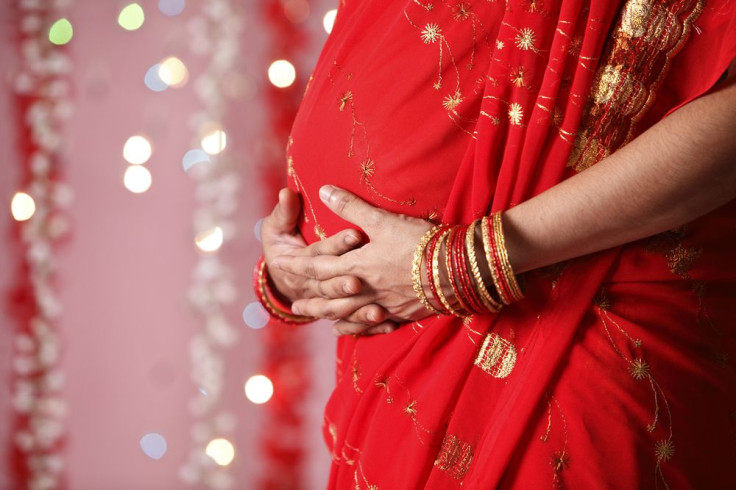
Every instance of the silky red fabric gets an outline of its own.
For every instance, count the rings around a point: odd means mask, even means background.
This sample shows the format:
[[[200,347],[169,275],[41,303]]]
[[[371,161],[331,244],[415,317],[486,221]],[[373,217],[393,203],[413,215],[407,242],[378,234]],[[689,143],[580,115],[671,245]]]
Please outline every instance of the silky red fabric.
[[[527,298],[494,316],[475,316],[467,324],[450,317],[433,317],[406,325],[390,335],[342,339],[338,342],[336,387],[325,411],[325,437],[333,458],[329,488],[539,488],[559,486],[578,488],[733,488],[736,484],[736,375],[733,370],[736,301],[736,204],[731,203],[681,229],[527,274]],[[307,87],[288,145],[289,184],[301,194],[305,208],[299,227],[309,242],[352,225],[337,219],[318,199],[318,188],[327,183],[345,188],[383,209],[449,223],[468,223],[480,216],[521,203],[576,173],[567,164],[612,32],[622,19],[624,3],[574,0],[540,1],[376,2],[349,0],[340,4],[337,20]],[[711,89],[736,54],[736,32],[734,2],[713,2],[697,9],[693,35],[683,32],[670,66],[663,66],[648,108],[636,117],[637,134],[680,105]],[[629,4],[629,15],[647,12],[652,4],[641,0]]]

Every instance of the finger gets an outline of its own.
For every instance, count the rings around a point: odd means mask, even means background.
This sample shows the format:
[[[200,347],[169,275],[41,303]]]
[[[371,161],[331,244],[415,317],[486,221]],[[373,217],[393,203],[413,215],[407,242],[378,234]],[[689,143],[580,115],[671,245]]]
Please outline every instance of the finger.
[[[303,254],[311,256],[332,255],[334,256],[341,255],[351,250],[360,243],[361,237],[359,231],[348,229],[340,232],[323,240],[318,241],[303,249]]]
[[[295,230],[301,207],[301,203],[298,195],[292,189],[284,188],[279,191],[279,200],[272,212],[268,224],[273,227],[276,233],[291,233]]]
[[[387,320],[387,312],[380,306],[376,304],[368,304],[356,310],[343,318],[342,320],[352,323],[364,324],[367,325],[377,325]]]
[[[374,325],[367,325],[359,323],[354,323],[343,320],[340,320],[333,325],[333,332],[336,336],[351,335],[365,335],[386,334],[394,331],[398,326],[394,323],[389,321]]]
[[[354,295],[361,291],[362,285],[359,279],[353,276],[342,276],[322,281],[310,279],[305,282],[303,297],[310,298],[318,297],[328,299],[334,299],[346,297]]]
[[[295,314],[331,320],[338,320],[344,318],[353,312],[370,303],[371,299],[361,295],[343,298],[331,299],[320,298],[302,299],[295,301],[292,305],[292,310]]]
[[[270,266],[292,274],[312,279],[325,280],[340,276],[351,275],[349,265],[344,258],[330,255],[326,255],[313,257],[309,256],[291,256],[283,255],[275,258]]]
[[[383,210],[372,206],[355,195],[343,189],[329,185],[320,188],[319,194],[321,199],[327,206],[332,211],[340,217],[359,226],[364,229],[368,230],[376,226],[384,215]]]

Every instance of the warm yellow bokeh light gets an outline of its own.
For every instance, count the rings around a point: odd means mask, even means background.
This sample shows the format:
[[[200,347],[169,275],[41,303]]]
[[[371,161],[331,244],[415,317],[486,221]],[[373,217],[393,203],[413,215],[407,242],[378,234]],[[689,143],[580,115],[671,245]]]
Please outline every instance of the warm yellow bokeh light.
[[[222,246],[224,236],[222,228],[218,226],[206,231],[198,234],[195,238],[195,244],[202,252],[215,252]]]
[[[133,31],[138,29],[143,25],[145,18],[144,12],[141,6],[137,3],[131,3],[124,7],[120,12],[118,18],[118,24],[123,28],[129,31]]]
[[[329,35],[334,25],[335,20],[337,13],[337,9],[332,9],[325,14],[323,18],[323,26],[325,30]]]
[[[273,385],[270,379],[263,375],[254,375],[247,380],[244,387],[246,397],[254,404],[262,404],[268,402],[272,397],[274,390]]]
[[[204,134],[201,140],[201,147],[207,154],[214,155],[221,153],[226,148],[227,142],[227,134],[221,129],[212,129]]]
[[[210,441],[207,445],[205,451],[206,455],[213,459],[215,463],[221,466],[226,466],[230,464],[234,458],[235,454],[234,448],[231,442],[222,438],[218,438]]]
[[[277,87],[282,88],[288,87],[294,83],[296,76],[296,72],[294,67],[288,60],[277,60],[271,64],[268,70],[268,77],[270,82]]]
[[[14,196],[11,202],[11,213],[14,219],[18,221],[25,221],[30,219],[35,212],[36,207],[34,199],[28,194],[24,192],[17,192]]]
[[[130,191],[134,193],[142,193],[147,191],[150,187],[152,183],[152,177],[148,169],[140,165],[131,165],[126,170],[124,177],[124,186]]]
[[[180,87],[185,85],[188,80],[188,70],[184,63],[177,57],[170,57],[161,62],[158,71],[158,76],[166,85],[173,87]]]
[[[123,156],[125,160],[131,164],[142,164],[148,161],[152,154],[152,148],[150,142],[145,137],[138,135],[129,138],[126,142],[123,149]]]
[[[64,45],[71,41],[73,34],[73,29],[72,25],[68,19],[62,18],[53,23],[49,30],[49,39],[51,43],[58,45]]]

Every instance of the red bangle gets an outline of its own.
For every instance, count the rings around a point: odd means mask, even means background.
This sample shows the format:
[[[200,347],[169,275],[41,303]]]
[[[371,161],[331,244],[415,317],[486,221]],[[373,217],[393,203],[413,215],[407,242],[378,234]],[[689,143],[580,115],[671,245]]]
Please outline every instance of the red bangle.
[[[432,258],[440,237],[442,236],[449,226],[447,225],[441,225],[441,228],[437,230],[437,231],[428,244],[425,253],[426,275],[431,295],[435,301],[435,303],[439,303],[439,306],[438,310],[444,313],[449,314],[440,301],[434,281],[433,277],[432,262]]]
[[[461,288],[464,292],[466,301],[470,307],[470,311],[477,314],[481,314],[487,311],[483,306],[477,291],[473,286],[470,276],[469,267],[466,255],[466,237],[467,233],[465,229],[461,229],[456,240],[454,248],[455,266],[459,274],[459,281]]]
[[[307,323],[317,320],[311,317],[296,315],[291,311],[290,307],[285,305],[275,296],[268,283],[265,259],[263,255],[256,264],[254,271],[254,291],[259,301],[273,319],[289,324],[300,324]]]

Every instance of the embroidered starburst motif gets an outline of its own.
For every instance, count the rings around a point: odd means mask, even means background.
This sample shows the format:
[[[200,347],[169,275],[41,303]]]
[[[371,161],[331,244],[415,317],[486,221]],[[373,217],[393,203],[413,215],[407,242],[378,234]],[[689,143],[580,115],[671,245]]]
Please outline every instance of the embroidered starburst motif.
[[[512,70],[510,74],[510,79],[515,86],[519,87],[523,87],[525,84],[525,80],[526,72],[525,68],[520,66]]]
[[[292,177],[295,175],[294,164],[293,158],[290,156],[288,156],[287,161],[287,172],[290,177]]]
[[[439,25],[435,23],[429,23],[425,25],[425,28],[421,32],[421,38],[425,44],[431,44],[436,42],[440,37],[441,29]]]
[[[518,48],[524,50],[535,50],[535,35],[534,31],[530,28],[522,28],[519,32],[515,39],[516,43],[515,43]]]
[[[518,103],[511,103],[508,110],[508,117],[511,124],[516,126],[520,126],[522,122],[523,118],[523,110],[522,106]]]
[[[669,461],[673,456],[675,452],[675,448],[674,444],[671,439],[668,439],[657,442],[655,446],[655,453],[659,462],[664,461]]]
[[[460,2],[455,5],[453,9],[453,19],[457,21],[463,21],[468,19],[470,15],[471,7],[468,3]]]
[[[327,237],[327,235],[323,228],[319,225],[315,225],[314,230],[316,236],[321,240],[325,240]]]
[[[456,91],[454,94],[448,95],[443,100],[442,104],[445,109],[449,111],[452,111],[462,102],[463,98],[460,92]]]
[[[441,82],[437,82],[433,84],[433,88],[436,90],[438,90],[442,87]]]
[[[412,400],[404,409],[404,412],[409,415],[413,417],[416,416],[417,411],[416,408],[416,400]]]
[[[498,50],[502,50],[505,46],[504,42],[500,40],[496,40],[496,47]]]
[[[555,473],[561,472],[567,465],[569,461],[569,455],[564,451],[555,451],[551,459],[550,463],[552,466]]]
[[[374,175],[375,171],[375,164],[371,159],[367,159],[360,163],[361,180],[368,180]]]
[[[573,56],[576,56],[580,54],[582,45],[582,37],[580,36],[575,36],[571,41],[570,45],[568,49],[568,53]]]
[[[559,107],[555,106],[553,110],[552,121],[555,126],[559,128],[561,126],[563,119],[563,114],[560,108]]]
[[[348,102],[352,101],[353,97],[353,95],[351,91],[347,91],[341,95],[339,99],[339,104],[340,102],[339,109],[341,111],[343,111]]]
[[[632,377],[637,380],[642,380],[649,376],[649,366],[647,362],[641,359],[636,359],[629,365],[629,371]]]

